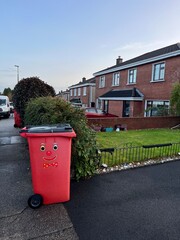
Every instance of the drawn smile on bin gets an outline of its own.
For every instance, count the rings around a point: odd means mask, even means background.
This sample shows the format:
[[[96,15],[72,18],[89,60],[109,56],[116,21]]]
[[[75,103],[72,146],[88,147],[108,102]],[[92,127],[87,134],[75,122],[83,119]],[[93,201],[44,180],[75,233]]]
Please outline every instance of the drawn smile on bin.
[[[57,156],[53,156],[55,157],[49,158],[43,157],[43,159],[47,161],[51,161],[55,160]]]

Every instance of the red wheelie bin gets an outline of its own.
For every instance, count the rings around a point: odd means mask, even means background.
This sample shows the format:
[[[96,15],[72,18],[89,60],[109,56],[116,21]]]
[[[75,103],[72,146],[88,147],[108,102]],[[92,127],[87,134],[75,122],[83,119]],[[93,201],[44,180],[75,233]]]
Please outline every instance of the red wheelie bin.
[[[21,129],[20,134],[23,137],[27,138],[29,147],[32,178],[32,182],[34,193],[29,199],[28,203],[31,208],[37,208],[43,204],[49,204],[68,201],[70,198],[70,175],[71,153],[71,148],[72,138],[76,137],[75,132],[69,124],[59,124],[55,125],[51,125],[30,127]]]
[[[21,126],[21,120],[20,115],[15,109],[14,111],[14,127],[16,127],[20,128]]]

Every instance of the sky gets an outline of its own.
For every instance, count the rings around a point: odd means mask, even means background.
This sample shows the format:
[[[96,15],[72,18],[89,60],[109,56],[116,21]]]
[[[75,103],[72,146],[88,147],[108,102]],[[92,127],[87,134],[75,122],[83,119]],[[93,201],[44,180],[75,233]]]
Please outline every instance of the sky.
[[[122,57],[124,61],[156,49],[180,42],[180,32],[179,28],[180,20],[180,0],[0,0],[0,92],[9,87],[13,89],[17,83],[17,67],[14,65],[19,65],[19,79],[36,76],[53,87],[57,93],[62,90],[66,90],[69,86],[79,83],[84,76],[88,79],[93,77],[93,73],[114,65],[118,56]]]

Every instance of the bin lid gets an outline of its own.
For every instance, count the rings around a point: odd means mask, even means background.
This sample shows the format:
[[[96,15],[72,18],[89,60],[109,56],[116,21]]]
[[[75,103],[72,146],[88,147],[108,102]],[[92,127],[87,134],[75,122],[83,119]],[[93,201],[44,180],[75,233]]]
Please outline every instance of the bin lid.
[[[72,126],[71,128],[70,124],[58,124],[54,125],[45,125],[37,126],[27,127],[26,130],[27,133],[51,133],[66,132],[72,132]]]

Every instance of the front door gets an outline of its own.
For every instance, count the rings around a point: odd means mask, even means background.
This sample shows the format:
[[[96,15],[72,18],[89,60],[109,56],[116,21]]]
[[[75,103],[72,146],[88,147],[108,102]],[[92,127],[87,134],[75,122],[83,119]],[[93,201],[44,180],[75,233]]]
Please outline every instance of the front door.
[[[123,101],[123,112],[122,116],[125,117],[129,117],[130,113],[130,101]]]

